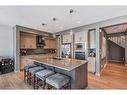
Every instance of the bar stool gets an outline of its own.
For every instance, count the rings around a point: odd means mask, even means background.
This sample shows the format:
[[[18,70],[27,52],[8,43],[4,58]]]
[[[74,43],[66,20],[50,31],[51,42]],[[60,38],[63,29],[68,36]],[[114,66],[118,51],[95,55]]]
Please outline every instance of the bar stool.
[[[36,82],[35,78],[35,74],[40,71],[45,69],[43,68],[45,67],[37,66],[36,67],[30,68],[28,71],[29,75],[28,76],[28,82],[29,84],[33,84],[33,88],[35,89],[35,82]]]
[[[36,76],[37,81],[35,85],[36,85],[37,89],[40,87],[43,87],[41,88],[45,89],[45,85],[46,83],[45,82],[46,78],[54,74],[55,74],[55,72],[47,69],[43,69],[45,70],[40,71],[35,74]]]
[[[50,86],[53,88],[58,89],[62,89],[66,88],[71,89],[71,78],[68,76],[61,74],[57,73],[55,74],[50,76],[46,78],[46,83],[49,89],[49,85]]]
[[[24,80],[25,82],[28,81],[27,78],[29,69],[37,66],[38,65],[36,65],[32,63],[33,64],[30,64],[24,67]]]

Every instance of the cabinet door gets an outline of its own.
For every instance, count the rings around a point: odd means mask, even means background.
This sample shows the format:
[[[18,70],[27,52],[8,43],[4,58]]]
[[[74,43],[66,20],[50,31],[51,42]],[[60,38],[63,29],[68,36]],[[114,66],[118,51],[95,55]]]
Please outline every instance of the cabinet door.
[[[54,39],[46,39],[45,42],[46,46],[43,48],[48,49],[56,49],[56,40]]]
[[[96,48],[96,34],[95,30],[91,31],[90,32],[90,48]]]
[[[20,46],[21,44],[20,48],[28,48],[29,44],[28,46],[28,38],[25,36],[23,36],[21,37]]]
[[[20,69],[25,69],[23,68],[27,65],[26,62],[26,58],[22,57],[20,57]]]
[[[74,34],[75,38],[74,36],[75,40],[75,43],[83,43],[87,42],[87,32],[83,31],[84,32],[77,32]]]
[[[51,45],[50,43],[50,48],[55,49],[56,49],[56,40],[54,39],[50,41]]]
[[[20,69],[25,69],[23,68],[29,64],[32,64],[33,62],[34,61],[29,58],[25,57],[20,57]]]
[[[71,35],[69,34],[65,34],[63,35],[62,36],[62,42],[65,43],[71,43],[72,42],[71,37]]]
[[[66,43],[66,36],[64,35],[62,35],[62,43]]]
[[[25,43],[25,48],[29,49],[30,47],[30,41],[29,37],[26,37],[25,40],[24,45]]]
[[[35,49],[36,47],[36,35],[35,34],[25,33],[21,33],[21,37],[20,40],[21,38],[20,43],[20,48],[31,49]]]
[[[29,48],[32,49],[36,49],[36,37],[34,36],[30,37],[29,37],[28,41],[29,39],[29,43],[27,44],[29,44]]]
[[[88,57],[87,61],[88,59],[88,70],[89,72],[93,72],[94,74],[95,70],[95,57]]]
[[[50,48],[50,43],[49,39],[45,39],[45,43],[47,45],[43,47],[46,49]]]
[[[25,46],[24,41],[25,41],[23,36],[22,38],[21,36],[20,44],[20,48],[25,48]]]

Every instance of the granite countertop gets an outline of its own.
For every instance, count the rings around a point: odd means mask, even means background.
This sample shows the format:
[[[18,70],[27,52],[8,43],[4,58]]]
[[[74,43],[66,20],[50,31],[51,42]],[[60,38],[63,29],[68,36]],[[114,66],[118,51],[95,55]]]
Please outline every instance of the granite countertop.
[[[80,60],[69,58],[62,58],[61,60],[57,59],[55,59],[51,56],[43,56],[39,57],[35,57],[31,58],[33,57],[29,58],[32,59],[34,61],[45,64],[46,65],[53,66],[54,67],[68,71],[70,71],[77,68],[78,67],[82,65],[87,63],[89,61],[84,60]]]

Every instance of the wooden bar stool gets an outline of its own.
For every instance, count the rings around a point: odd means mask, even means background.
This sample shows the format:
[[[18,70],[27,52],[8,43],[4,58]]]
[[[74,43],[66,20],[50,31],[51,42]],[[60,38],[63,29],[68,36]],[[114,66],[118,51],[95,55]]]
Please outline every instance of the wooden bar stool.
[[[71,89],[71,78],[68,76],[61,74],[57,73],[55,74],[50,76],[46,78],[46,82],[48,89],[51,85],[52,88],[59,89],[63,89],[68,88],[66,89]]]
[[[45,89],[45,82],[46,78],[54,74],[55,74],[55,72],[47,69],[44,69],[44,70],[37,72],[35,75],[37,79],[37,81],[35,85],[36,85],[37,89],[40,87],[43,87],[41,88]]]
[[[35,82],[36,82],[35,78],[35,74],[40,71],[45,69],[43,68],[45,67],[37,66],[36,67],[30,68],[28,71],[29,75],[28,73],[28,83],[33,85],[34,90],[35,88]]]
[[[27,80],[28,74],[29,69],[37,66],[38,65],[32,64],[30,64],[24,67],[24,82],[29,81]]]

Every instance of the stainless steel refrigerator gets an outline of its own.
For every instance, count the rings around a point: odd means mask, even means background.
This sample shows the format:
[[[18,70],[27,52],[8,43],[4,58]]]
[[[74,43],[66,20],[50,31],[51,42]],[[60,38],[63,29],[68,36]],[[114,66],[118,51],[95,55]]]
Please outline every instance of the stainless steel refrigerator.
[[[62,54],[61,53],[62,57],[66,58],[67,57],[71,58],[71,44],[62,44],[61,48]]]

